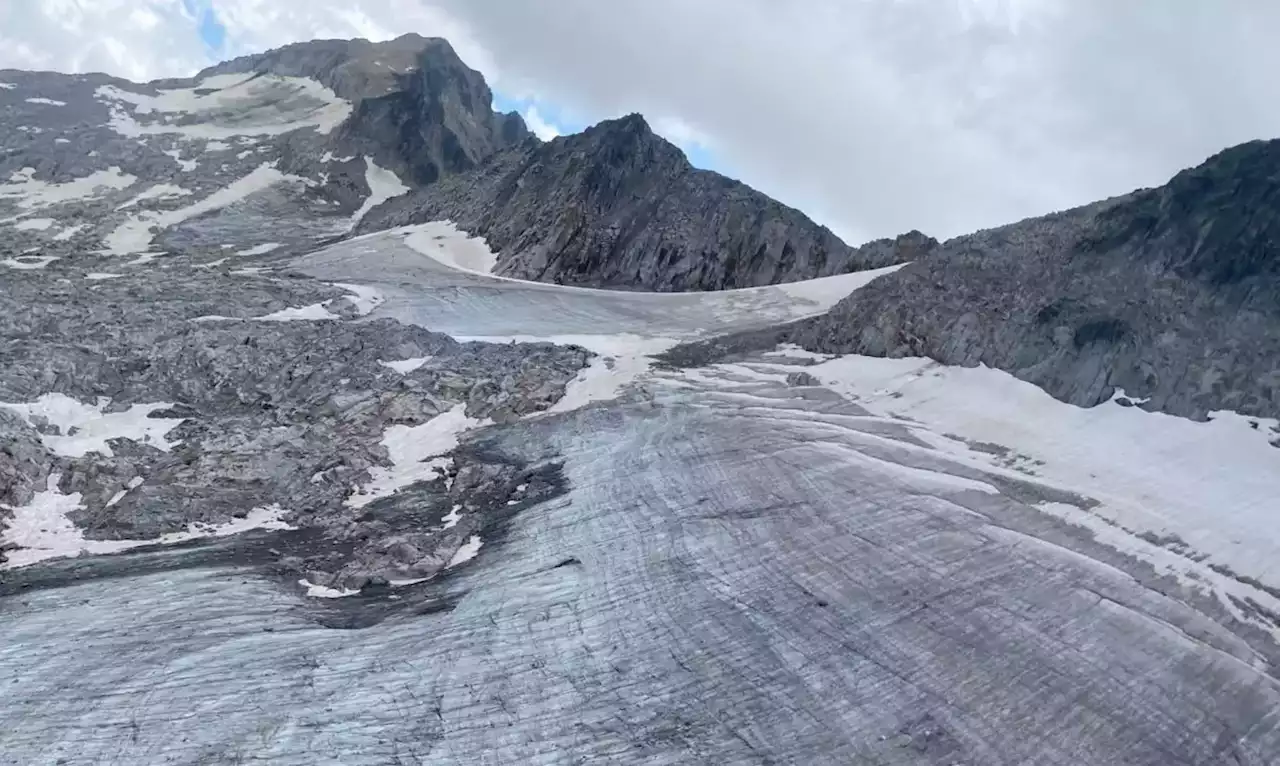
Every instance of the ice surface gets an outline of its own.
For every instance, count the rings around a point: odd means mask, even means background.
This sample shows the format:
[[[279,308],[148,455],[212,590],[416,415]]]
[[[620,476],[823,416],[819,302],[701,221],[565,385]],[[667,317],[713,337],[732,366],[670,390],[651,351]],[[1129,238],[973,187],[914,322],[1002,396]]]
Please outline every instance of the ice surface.
[[[93,451],[109,457],[113,453],[107,441],[119,438],[129,439],[167,452],[173,446],[165,438],[169,431],[184,421],[180,418],[152,418],[149,414],[174,406],[170,403],[135,404],[122,412],[104,412],[111,400],[103,398],[93,405],[84,404],[61,393],[47,393],[30,403],[0,403],[0,407],[14,412],[32,425],[43,422],[59,429],[57,434],[41,433],[41,442],[55,454],[67,457],[81,457]]]

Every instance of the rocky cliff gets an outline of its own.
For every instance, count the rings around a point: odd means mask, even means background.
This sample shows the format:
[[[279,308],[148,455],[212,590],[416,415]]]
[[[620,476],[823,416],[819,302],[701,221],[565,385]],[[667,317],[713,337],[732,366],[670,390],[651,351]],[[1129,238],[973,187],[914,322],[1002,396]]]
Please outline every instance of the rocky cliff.
[[[449,218],[471,233],[484,236],[498,255],[498,274],[564,284],[665,291],[725,289],[779,283],[884,266],[917,257],[937,244],[918,232],[853,248],[802,214],[741,183],[709,171],[693,168],[680,150],[652,132],[641,116],[632,114],[544,144],[532,139],[496,157],[479,169],[443,181],[389,204],[366,220],[365,230]]]
[[[408,34],[379,44],[363,40],[322,40],[300,43],[224,62],[200,73],[197,79],[219,74],[257,73],[309,78],[320,82],[353,104],[353,112],[335,135],[345,154],[368,155],[413,183],[428,184],[448,174],[469,170],[500,150],[520,142],[530,135],[518,113],[498,114],[491,109],[492,94],[482,75],[464,64],[447,40]]]
[[[1069,211],[953,239],[917,261],[838,304],[828,315],[791,329],[786,336],[815,351],[895,356],[924,355],[949,364],[993,366],[1038,385],[1058,398],[1087,407],[1112,397],[1116,389],[1146,400],[1145,407],[1195,417],[1221,408],[1270,417],[1280,415],[1280,166],[1280,141],[1259,141],[1232,148],[1173,178],[1167,185]]]

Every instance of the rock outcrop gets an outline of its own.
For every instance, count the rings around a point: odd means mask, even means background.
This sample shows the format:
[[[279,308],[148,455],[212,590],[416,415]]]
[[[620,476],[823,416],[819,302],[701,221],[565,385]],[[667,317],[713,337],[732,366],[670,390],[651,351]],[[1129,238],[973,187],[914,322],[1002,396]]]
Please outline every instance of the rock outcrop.
[[[260,73],[315,79],[354,105],[352,114],[336,133],[344,153],[370,156],[412,183],[429,184],[444,176],[474,168],[496,152],[526,140],[530,134],[518,113],[495,113],[492,108],[492,94],[482,75],[464,64],[447,40],[407,34],[387,42],[373,43],[366,40],[322,40],[300,43],[221,63],[198,74],[197,79],[219,74]]]
[[[1147,401],[1144,407],[1197,418],[1220,408],[1269,417],[1280,415],[1280,154],[1280,141],[1258,141],[1231,148],[1174,177],[1167,185],[1072,210],[958,238],[838,304],[827,315],[792,329],[787,338],[815,351],[895,356],[925,355],[948,364],[993,366],[1007,371],[1068,402],[1088,406],[1110,398],[1117,388]]]
[[[632,114],[544,144],[531,139],[471,172],[452,177],[388,204],[365,222],[365,230],[449,218],[471,233],[484,236],[498,255],[498,274],[564,284],[663,291],[714,290],[773,284],[879,267],[912,259],[932,249],[937,242],[918,232],[853,248],[800,212],[720,174],[692,167],[680,149],[653,133],[641,116]]]

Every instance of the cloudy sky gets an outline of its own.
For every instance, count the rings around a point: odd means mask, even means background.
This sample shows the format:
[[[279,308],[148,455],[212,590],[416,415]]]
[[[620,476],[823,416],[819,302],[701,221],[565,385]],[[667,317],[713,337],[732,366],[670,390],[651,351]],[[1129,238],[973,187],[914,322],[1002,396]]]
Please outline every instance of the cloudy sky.
[[[135,79],[189,74],[214,60],[314,37],[388,38],[410,31],[449,38],[466,62],[486,75],[502,108],[517,108],[544,138],[634,110],[644,113],[656,130],[682,146],[696,164],[730,174],[808,213],[853,242],[917,228],[941,238],[1152,185],[1230,144],[1280,135],[1279,3],[1274,0],[585,0],[4,0],[0,5],[0,66],[111,73]]]

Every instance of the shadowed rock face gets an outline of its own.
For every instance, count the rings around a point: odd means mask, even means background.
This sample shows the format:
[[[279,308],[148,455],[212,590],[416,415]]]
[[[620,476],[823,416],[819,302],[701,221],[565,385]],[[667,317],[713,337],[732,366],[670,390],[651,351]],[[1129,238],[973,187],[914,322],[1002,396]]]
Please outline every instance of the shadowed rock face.
[[[1270,417],[1280,414],[1280,218],[1280,141],[1255,142],[1232,148],[1177,176],[1163,187],[951,240],[923,259],[879,281],[833,308],[828,315],[794,328],[789,337],[813,350],[891,356],[925,355],[948,364],[995,366],[1036,384],[1060,399],[1087,407],[1111,397],[1116,388],[1150,400],[1146,407],[1198,418],[1221,408]]]
[[[337,134],[346,153],[369,155],[414,183],[429,184],[448,174],[469,170],[498,151],[526,139],[530,135],[518,113],[498,114],[492,110],[492,94],[480,73],[466,66],[446,40],[410,34],[380,44],[362,40],[322,40],[290,45],[261,54],[237,58],[206,70],[198,76],[247,72],[315,78],[355,105],[353,113]]]
[[[497,157],[482,168],[435,185],[387,206],[366,223],[366,230],[448,217],[473,234],[483,235],[499,254],[498,273],[514,277],[567,284],[665,291],[726,289],[779,283],[891,265],[927,253],[937,242],[917,232],[853,248],[802,214],[730,178],[692,167],[679,149],[653,133],[640,115],[629,115],[544,144],[530,141]]]

